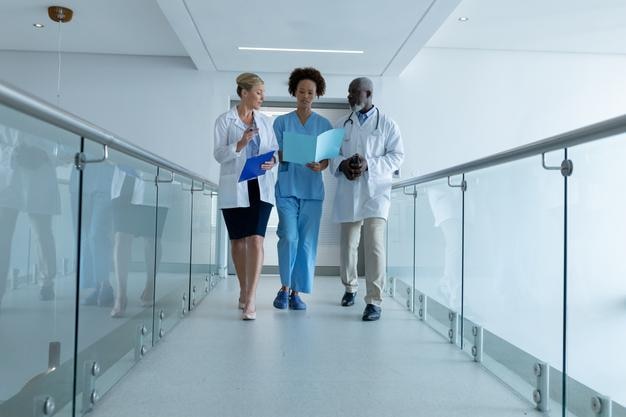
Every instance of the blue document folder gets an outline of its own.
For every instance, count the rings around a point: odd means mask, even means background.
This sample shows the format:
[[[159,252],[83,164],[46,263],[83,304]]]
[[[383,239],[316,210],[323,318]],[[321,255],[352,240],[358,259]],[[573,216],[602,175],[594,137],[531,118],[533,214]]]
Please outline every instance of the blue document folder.
[[[321,160],[333,158],[339,155],[340,148],[345,134],[345,129],[341,128],[335,128],[327,131],[317,136],[300,134],[292,132],[285,132],[283,135],[283,161],[304,164],[321,161]]]
[[[240,175],[239,182],[246,181],[257,177],[265,174],[267,172],[261,168],[262,164],[271,160],[275,152],[276,151],[271,151],[266,153],[253,157],[247,159],[245,164]]]

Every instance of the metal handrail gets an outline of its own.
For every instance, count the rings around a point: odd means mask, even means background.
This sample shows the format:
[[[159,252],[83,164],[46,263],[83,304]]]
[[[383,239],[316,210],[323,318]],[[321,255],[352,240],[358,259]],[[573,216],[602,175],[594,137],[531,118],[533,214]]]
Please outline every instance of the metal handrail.
[[[136,145],[129,143],[113,133],[99,127],[30,94],[6,83],[0,81],[0,103],[38,119],[85,138],[99,143],[148,163],[161,167],[206,184],[211,188],[217,190],[217,185],[211,181],[201,176]]]
[[[393,189],[399,189],[407,186],[420,184],[432,181],[498,165],[528,157],[533,156],[590,142],[626,132],[626,115],[620,116],[550,137],[473,161],[417,177],[393,183]]]

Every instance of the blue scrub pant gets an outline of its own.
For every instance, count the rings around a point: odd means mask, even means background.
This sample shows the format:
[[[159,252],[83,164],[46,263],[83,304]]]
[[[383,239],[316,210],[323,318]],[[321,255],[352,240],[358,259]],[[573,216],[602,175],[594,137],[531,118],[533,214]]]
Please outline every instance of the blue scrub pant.
[[[109,194],[100,192],[83,193],[83,210],[81,244],[81,267],[80,288],[98,288],[103,285],[110,285],[109,277],[112,266],[113,243],[112,238],[112,213],[114,209]],[[74,209],[78,207],[77,202],[78,197],[75,192],[71,197],[75,200]]]
[[[280,276],[282,285],[299,292],[311,293],[315,270],[318,240],[323,200],[300,199],[295,197],[283,197],[277,196],[276,203],[279,219],[277,234],[279,239],[277,244]]]

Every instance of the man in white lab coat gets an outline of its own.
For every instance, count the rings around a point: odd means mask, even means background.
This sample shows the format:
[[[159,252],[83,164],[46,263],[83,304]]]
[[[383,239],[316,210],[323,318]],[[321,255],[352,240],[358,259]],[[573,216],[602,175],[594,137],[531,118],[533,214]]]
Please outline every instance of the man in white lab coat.
[[[341,224],[340,261],[340,270],[342,282],[345,287],[345,293],[341,301],[342,306],[353,306],[358,286],[357,279],[357,270],[358,248],[362,226],[364,237],[366,285],[367,292],[365,296],[366,307],[362,317],[363,321],[374,321],[380,319],[383,288],[386,268],[385,228],[389,210],[393,172],[399,169],[404,157],[404,151],[399,129],[395,122],[385,115],[372,103],[373,95],[373,84],[370,79],[362,77],[353,80],[349,86],[348,99],[352,112],[337,122],[336,127],[345,128],[346,132],[339,156],[331,161],[331,171],[338,178],[338,182],[334,204],[334,221]]]

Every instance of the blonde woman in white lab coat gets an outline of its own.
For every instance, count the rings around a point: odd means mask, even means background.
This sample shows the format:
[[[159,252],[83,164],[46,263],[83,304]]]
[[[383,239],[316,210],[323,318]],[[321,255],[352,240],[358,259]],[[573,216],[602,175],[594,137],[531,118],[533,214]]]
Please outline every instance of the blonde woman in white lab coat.
[[[260,165],[265,174],[246,181],[239,182],[240,175],[247,159],[278,149],[278,144],[273,130],[271,118],[259,112],[265,93],[264,82],[257,74],[243,73],[237,77],[237,93],[241,99],[240,104],[218,117],[215,124],[214,145],[214,157],[220,164],[219,195],[218,206],[221,210],[226,224],[231,244],[231,252],[240,285],[239,307],[243,309],[242,320],[256,320],[256,292],[264,257],[263,242],[271,210],[275,202],[275,176],[272,170],[276,162],[275,155]]]
[[[0,124],[0,302],[5,291],[11,259],[12,243],[19,212],[27,213],[36,237],[38,253],[38,261],[42,282],[40,293],[41,300],[49,301],[55,299],[54,280],[57,272],[56,255],[56,246],[52,226],[52,217],[61,213],[61,206],[56,167],[60,162],[58,145],[46,138],[39,137],[19,129]]]
[[[349,84],[348,100],[352,110],[349,115],[340,119],[335,126],[345,128],[346,132],[339,156],[331,162],[331,171],[338,179],[334,204],[334,221],[341,224],[340,255],[340,273],[345,292],[341,302],[342,306],[353,306],[357,290],[357,271],[358,249],[362,225],[364,237],[366,286],[367,291],[365,297],[366,307],[362,316],[363,321],[374,321],[380,319],[383,288],[386,268],[385,239],[386,222],[388,217],[393,173],[400,168],[404,158],[404,149],[399,129],[395,122],[373,105],[373,82],[367,78],[357,78]]]

